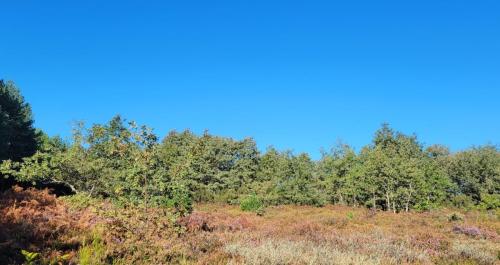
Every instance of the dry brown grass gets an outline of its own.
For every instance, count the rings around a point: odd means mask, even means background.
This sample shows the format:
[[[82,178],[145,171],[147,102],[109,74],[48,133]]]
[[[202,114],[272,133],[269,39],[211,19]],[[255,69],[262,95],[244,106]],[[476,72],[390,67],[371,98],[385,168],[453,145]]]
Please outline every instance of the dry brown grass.
[[[69,253],[71,258],[67,263],[94,264],[298,264],[499,264],[500,237],[500,224],[498,215],[478,212],[460,213],[462,220],[450,220],[451,210],[442,210],[423,213],[404,213],[398,214],[371,211],[366,209],[340,206],[328,206],[320,208],[303,206],[281,206],[268,208],[263,216],[241,211],[239,207],[216,204],[197,205],[192,215],[182,218],[177,218],[165,209],[147,209],[135,207],[121,208],[105,201],[92,201],[75,207],[75,201],[67,200],[63,202],[44,192],[17,190],[2,195],[0,242],[4,254],[23,249],[40,252],[47,258]],[[4,255],[0,258],[14,264],[19,264],[21,256],[9,257]],[[12,236],[20,234],[21,238]]]
[[[366,209],[340,206],[328,206],[321,208],[302,206],[280,206],[267,209],[263,217],[241,212],[236,207],[220,205],[198,205],[195,215],[205,215],[209,226],[216,226],[219,219],[228,224],[228,219],[245,218],[247,227],[229,234],[214,231],[225,245],[224,249],[233,263],[244,264],[436,264],[468,263],[473,264],[498,264],[499,239],[500,223],[497,216],[477,212],[465,213],[463,221],[452,222],[447,220],[452,211],[442,210],[424,213],[406,213],[396,214],[384,212],[374,212]],[[456,226],[471,227],[480,231],[481,236],[457,233]]]

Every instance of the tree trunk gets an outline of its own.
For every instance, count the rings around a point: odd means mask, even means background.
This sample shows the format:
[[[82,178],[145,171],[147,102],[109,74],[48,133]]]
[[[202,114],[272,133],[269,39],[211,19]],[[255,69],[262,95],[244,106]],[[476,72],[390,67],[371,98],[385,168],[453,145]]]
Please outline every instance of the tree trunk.
[[[376,192],[372,191],[373,209],[377,210],[376,209],[376,200],[375,193]]]
[[[391,206],[389,193],[386,193],[386,211],[390,211],[391,210]]]
[[[412,186],[410,183],[410,185],[407,198],[406,201],[405,211],[408,212],[409,210],[409,204],[411,200],[412,192]]]

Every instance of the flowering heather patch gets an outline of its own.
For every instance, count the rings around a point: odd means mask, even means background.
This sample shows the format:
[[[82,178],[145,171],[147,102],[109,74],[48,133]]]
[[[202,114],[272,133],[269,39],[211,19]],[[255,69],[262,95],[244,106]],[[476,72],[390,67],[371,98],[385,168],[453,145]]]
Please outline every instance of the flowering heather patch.
[[[367,209],[342,206],[311,207],[307,206],[283,206],[269,207],[263,216],[243,211],[238,207],[221,204],[197,204],[193,213],[181,218],[166,209],[131,206],[118,206],[105,200],[86,201],[85,196],[79,195],[61,200],[45,192],[18,189],[2,194],[2,228],[8,228],[0,230],[2,253],[6,264],[23,264],[19,249],[39,252],[46,261],[68,254],[68,259],[61,264],[268,264],[385,264],[499,264],[498,251],[500,243],[497,233],[500,229],[500,223],[497,216],[473,212],[463,213],[465,222],[448,222],[449,211],[444,210],[422,213],[403,213],[375,212]],[[23,235],[17,239],[11,235]]]
[[[374,212],[366,209],[341,206],[328,206],[320,208],[304,206],[278,206],[269,208],[264,216],[246,216],[251,228],[229,234],[218,231],[211,232],[219,235],[224,243],[224,252],[231,256],[226,258],[234,264],[450,264],[449,262],[461,264],[495,264],[500,243],[496,237],[464,237],[456,233],[449,233],[455,225],[448,221],[449,212],[445,210],[422,213],[406,213],[396,214],[384,212]],[[478,219],[478,213],[470,212],[465,215],[470,225],[484,231],[498,231],[500,226],[496,215]],[[224,214],[229,218],[236,218],[244,213],[231,206],[209,205],[198,205],[197,211],[220,218]],[[456,247],[470,244],[470,248]],[[354,217],[348,219],[349,212]]]
[[[456,226],[454,227],[453,228],[453,232],[457,233],[458,234],[463,234],[472,237],[480,237],[482,236],[482,232],[481,231],[478,227],[470,226],[469,227],[465,226]]]
[[[497,239],[498,236],[496,232],[484,229],[481,229],[477,227],[473,226],[454,226],[452,231],[457,234],[462,234],[470,237],[477,238],[491,239],[493,240]]]

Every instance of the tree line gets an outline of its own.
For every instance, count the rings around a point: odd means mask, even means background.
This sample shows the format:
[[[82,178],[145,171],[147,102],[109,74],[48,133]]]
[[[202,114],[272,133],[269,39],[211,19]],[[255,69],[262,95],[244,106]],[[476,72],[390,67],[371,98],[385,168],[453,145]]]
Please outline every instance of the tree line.
[[[267,205],[293,204],[321,206],[330,203],[360,206],[396,212],[415,210],[425,210],[449,206],[467,208],[498,209],[500,205],[500,152],[498,146],[484,145],[453,153],[446,147],[441,145],[424,146],[415,135],[406,135],[391,128],[387,123],[375,132],[371,143],[356,151],[349,145],[341,143],[322,155],[321,160],[315,161],[306,153],[296,154],[290,151],[281,151],[271,147],[261,153],[252,137],[240,140],[212,135],[208,131],[199,136],[188,130],[180,132],[173,131],[161,139],[149,128],[116,116],[107,123],[88,126],[79,123],[74,127],[72,141],[65,141],[58,137],[50,137],[34,128],[31,110],[13,83],[1,81],[0,88],[0,172],[3,182],[7,178],[33,183],[50,180],[68,183],[78,191],[96,197],[109,198],[119,203],[149,204],[171,206],[180,211],[189,211],[193,202],[215,202],[236,203],[249,196],[257,197]]]

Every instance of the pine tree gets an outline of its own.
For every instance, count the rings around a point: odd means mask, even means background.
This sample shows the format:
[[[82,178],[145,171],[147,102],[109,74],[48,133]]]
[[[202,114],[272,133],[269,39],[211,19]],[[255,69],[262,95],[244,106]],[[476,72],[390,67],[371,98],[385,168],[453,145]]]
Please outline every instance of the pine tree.
[[[33,119],[30,105],[25,102],[23,97],[18,89],[13,82],[5,82],[0,79],[0,161],[9,159],[15,161],[19,161],[24,157],[32,156],[36,152],[38,145],[38,140],[39,136],[33,125]]]

